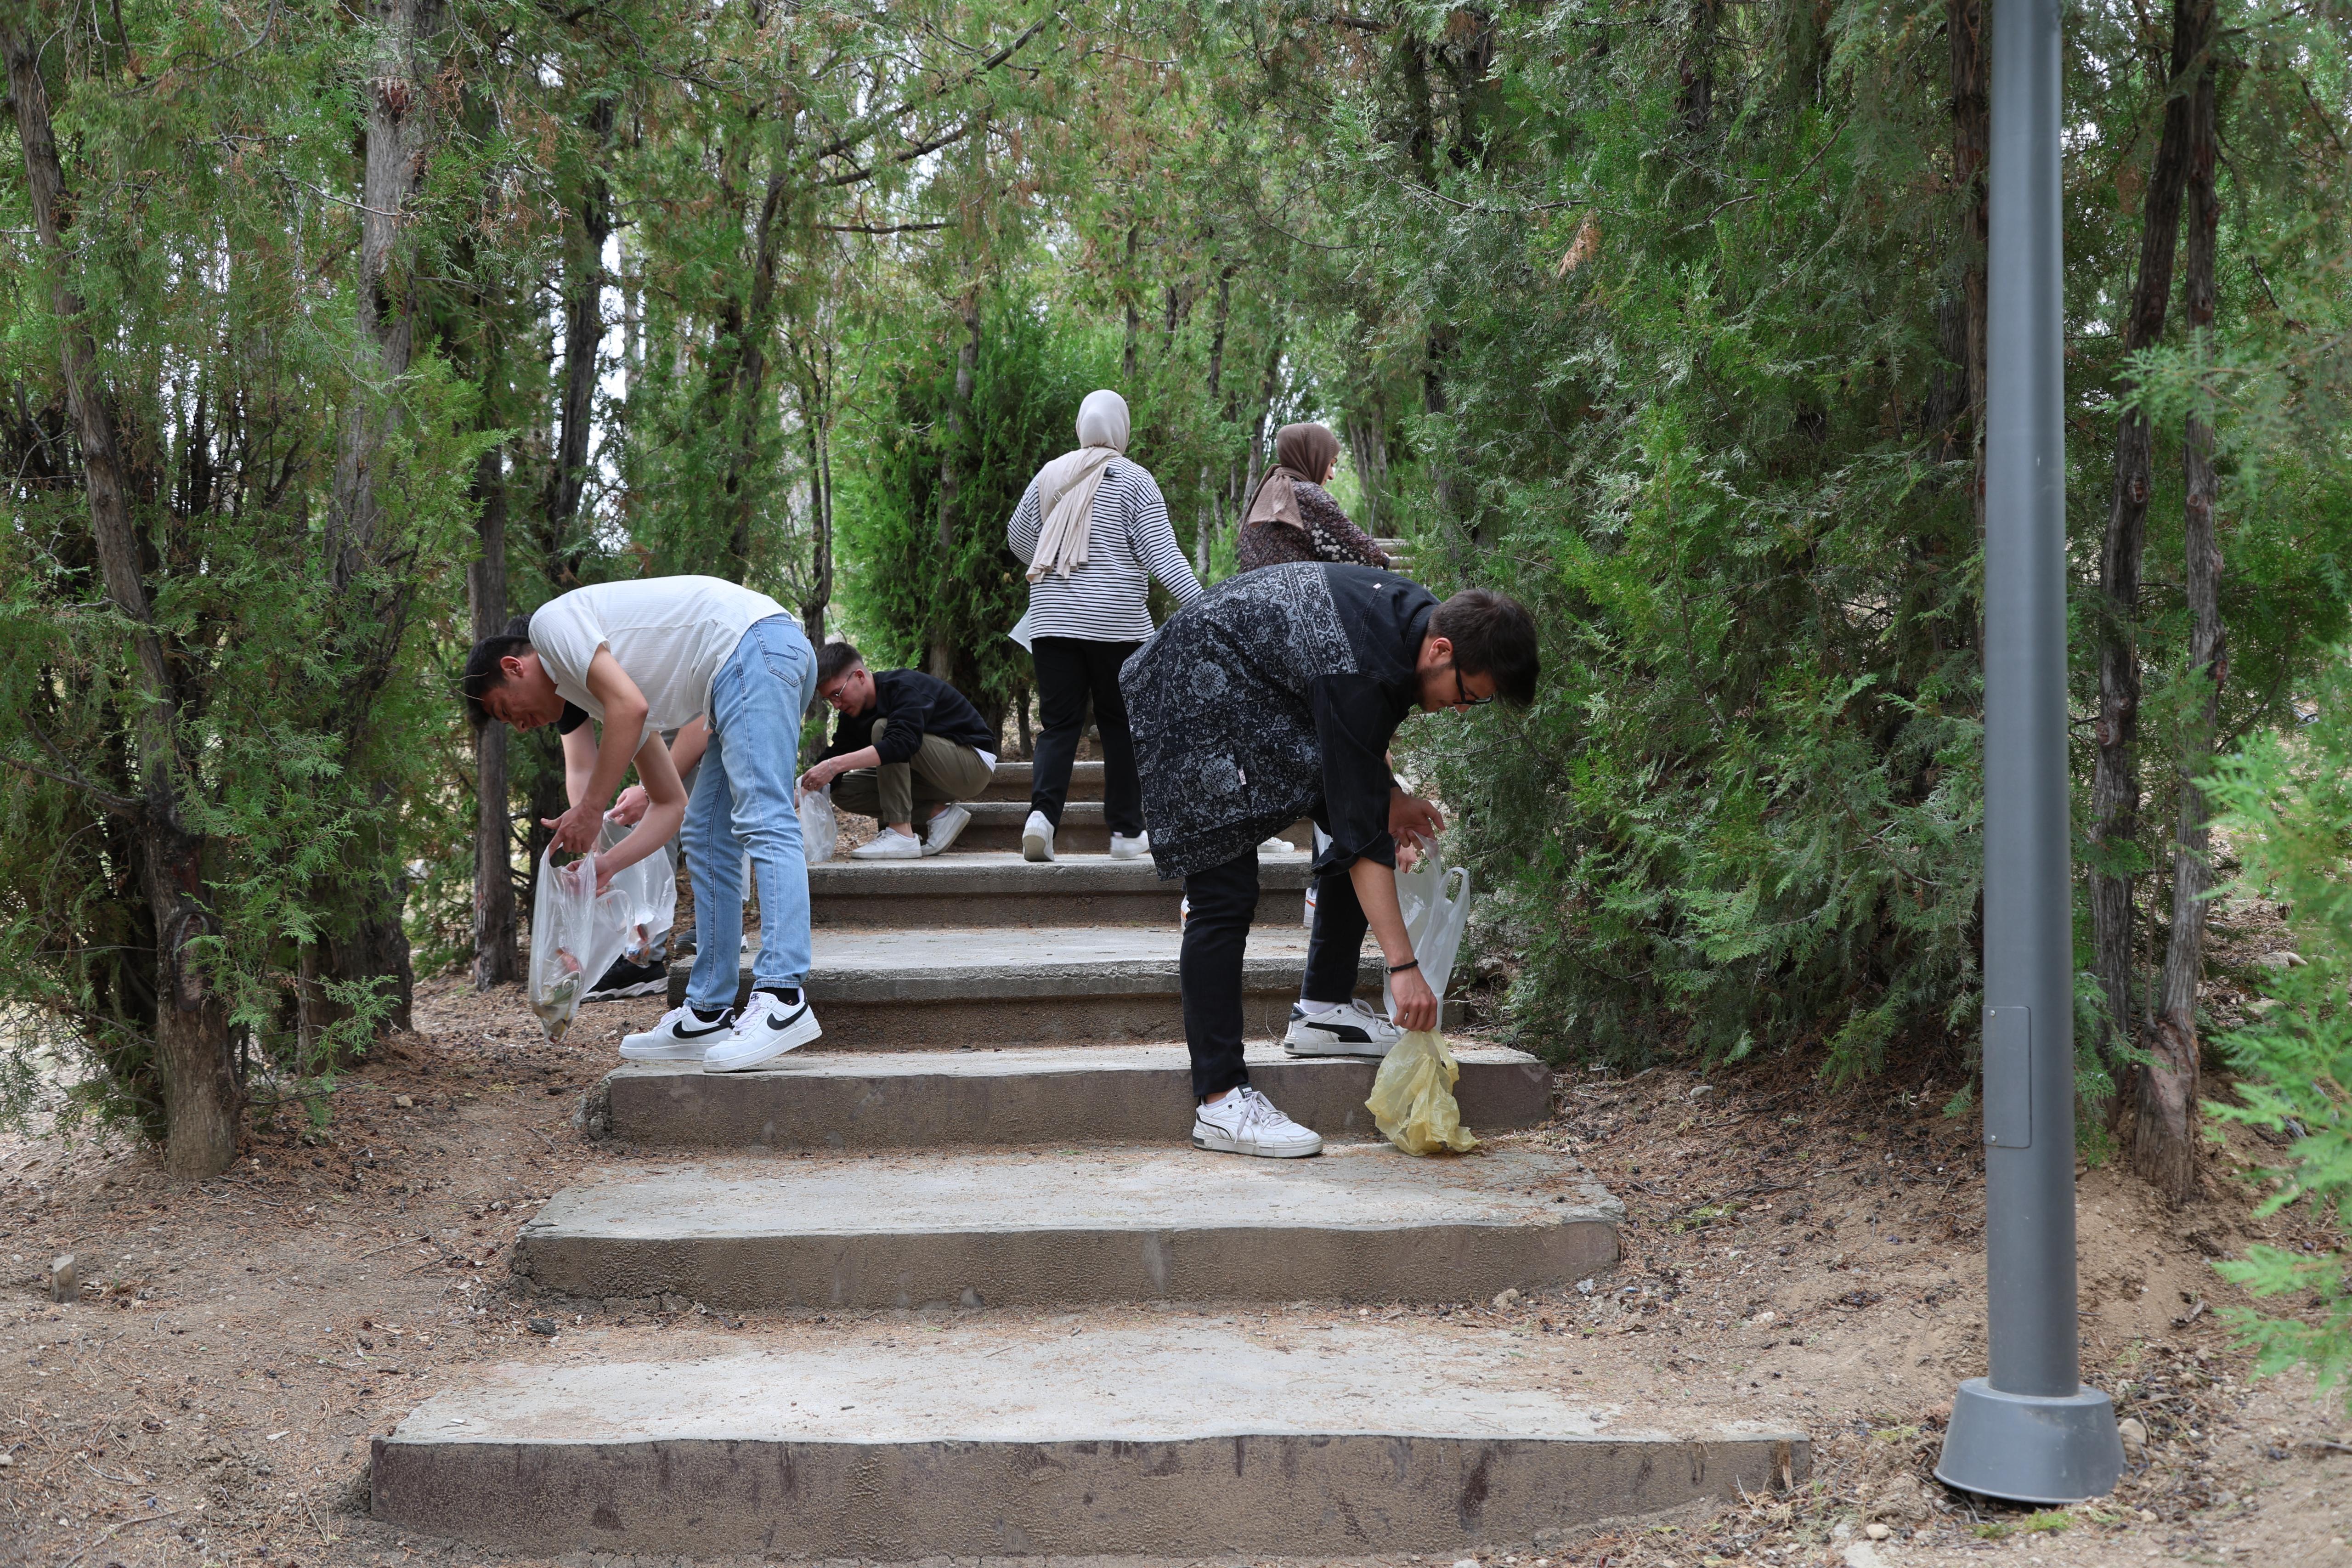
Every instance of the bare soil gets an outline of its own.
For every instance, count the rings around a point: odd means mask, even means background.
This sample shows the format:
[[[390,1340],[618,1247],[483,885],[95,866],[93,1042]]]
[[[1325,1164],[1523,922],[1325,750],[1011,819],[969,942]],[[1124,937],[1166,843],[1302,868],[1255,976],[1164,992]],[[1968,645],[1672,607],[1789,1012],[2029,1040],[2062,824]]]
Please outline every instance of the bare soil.
[[[1690,1416],[1773,1420],[1813,1434],[1814,1479],[1792,1493],[1477,1554],[1486,1568],[1915,1563],[2352,1563],[2352,1421],[2295,1377],[2254,1383],[2217,1314],[2239,1300],[2210,1265],[2259,1237],[2290,1247],[2325,1242],[2289,1215],[2256,1223],[2244,1172],[2279,1152],[2240,1136],[2209,1153],[2209,1196],[2176,1211],[2107,1165],[2080,1178],[2084,1367],[2148,1434],[2121,1489],[2097,1504],[2033,1515],[1946,1494],[1929,1477],[1954,1384],[1983,1371],[1980,1163],[1971,1119],[1943,1114],[1954,1084],[1885,1085],[1832,1094],[1793,1067],[1727,1075],[1563,1073],[1551,1123],[1500,1141],[1580,1159],[1630,1206],[1622,1267],[1580,1288],[1517,1303],[1362,1309],[1312,1302],[1235,1313],[1247,1332],[1277,1335],[1364,1313],[1420,1320],[1433,1334],[1514,1334],[1608,1400],[1667,1400]],[[0,1140],[0,1562],[80,1568],[481,1562],[481,1552],[392,1531],[365,1517],[365,1447],[432,1390],[467,1379],[473,1363],[689,1354],[719,1340],[803,1343],[955,1329],[958,1314],[570,1316],[508,1292],[507,1257],[520,1220],[585,1166],[629,1163],[633,1151],[588,1142],[572,1118],[621,1034],[659,1013],[659,998],[594,1006],[562,1045],[547,1045],[513,990],[481,996],[439,982],[419,988],[419,1034],[394,1039],[336,1086],[320,1125],[298,1102],[278,1106],[227,1177],[189,1188],[168,1184],[149,1151],[121,1141]],[[68,1305],[47,1300],[47,1261],[67,1251],[79,1259],[83,1286]]]

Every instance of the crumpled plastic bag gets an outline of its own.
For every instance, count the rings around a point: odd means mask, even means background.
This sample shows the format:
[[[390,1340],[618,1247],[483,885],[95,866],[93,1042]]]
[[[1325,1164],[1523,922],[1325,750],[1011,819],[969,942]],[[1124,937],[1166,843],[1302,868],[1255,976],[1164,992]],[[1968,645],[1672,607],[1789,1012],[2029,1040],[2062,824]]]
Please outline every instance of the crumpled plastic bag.
[[[1463,1154],[1476,1146],[1477,1140],[1462,1125],[1459,1108],[1452,1089],[1459,1076],[1459,1065],[1441,1036],[1432,1031],[1413,1031],[1404,1034],[1381,1060],[1367,1106],[1381,1131],[1407,1154],[1424,1155],[1444,1151]]]
[[[839,834],[835,808],[828,788],[803,792],[798,795],[797,808],[803,840],[805,863],[812,866],[831,861],[836,851]]]
[[[622,955],[636,964],[651,964],[657,944],[675,926],[677,900],[676,872],[668,844],[611,877],[608,889],[626,899],[630,910],[630,923]],[[596,850],[600,855],[618,845],[634,829],[606,819]]]
[[[530,930],[530,954],[526,997],[550,1042],[562,1038],[587,991],[622,956],[633,921],[630,900],[625,893],[608,889],[601,897],[596,891],[595,857],[591,854],[568,866],[555,867],[551,846],[541,862]]]

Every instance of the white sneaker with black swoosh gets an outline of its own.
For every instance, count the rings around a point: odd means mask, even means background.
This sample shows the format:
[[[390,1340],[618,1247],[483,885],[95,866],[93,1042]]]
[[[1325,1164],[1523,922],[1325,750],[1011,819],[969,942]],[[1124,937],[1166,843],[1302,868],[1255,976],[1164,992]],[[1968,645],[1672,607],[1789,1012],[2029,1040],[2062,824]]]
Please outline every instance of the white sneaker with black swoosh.
[[[803,991],[796,1003],[788,1003],[770,991],[756,990],[740,1013],[730,1037],[713,1044],[701,1057],[704,1072],[740,1071],[759,1068],[821,1036],[821,1028]]]
[[[709,1047],[730,1036],[733,1023],[732,1009],[722,1011],[714,1020],[700,1019],[690,1006],[682,1006],[667,1012],[652,1030],[625,1036],[619,1051],[624,1060],[638,1062],[700,1061]]]

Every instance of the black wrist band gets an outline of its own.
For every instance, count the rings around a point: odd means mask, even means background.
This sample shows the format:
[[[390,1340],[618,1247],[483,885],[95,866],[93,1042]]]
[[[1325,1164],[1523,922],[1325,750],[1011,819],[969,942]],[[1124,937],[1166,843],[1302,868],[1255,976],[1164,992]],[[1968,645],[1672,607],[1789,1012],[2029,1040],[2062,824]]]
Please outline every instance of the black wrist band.
[[[1419,968],[1419,962],[1416,958],[1402,964],[1385,966],[1385,972],[1391,975]]]

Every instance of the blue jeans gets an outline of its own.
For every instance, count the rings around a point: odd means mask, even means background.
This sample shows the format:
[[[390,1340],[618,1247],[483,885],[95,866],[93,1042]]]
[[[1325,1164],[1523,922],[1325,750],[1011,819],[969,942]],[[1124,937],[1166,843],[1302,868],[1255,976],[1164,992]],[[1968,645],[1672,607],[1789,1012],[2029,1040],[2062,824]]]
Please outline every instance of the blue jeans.
[[[710,736],[680,834],[695,902],[698,950],[688,989],[688,1004],[706,1012],[735,1005],[742,931],[741,858],[748,852],[760,894],[763,940],[753,967],[753,985],[789,988],[801,985],[812,963],[808,877],[794,793],[801,727],[815,693],[815,655],[798,624],[788,616],[773,616],[753,624],[717,676],[711,691]]]

